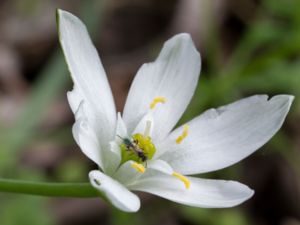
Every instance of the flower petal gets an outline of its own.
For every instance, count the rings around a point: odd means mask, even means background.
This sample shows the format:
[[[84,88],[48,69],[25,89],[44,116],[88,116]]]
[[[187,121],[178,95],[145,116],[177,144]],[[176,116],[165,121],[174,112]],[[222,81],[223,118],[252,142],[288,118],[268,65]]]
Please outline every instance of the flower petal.
[[[89,125],[88,121],[85,119],[84,110],[84,102],[81,102],[81,103],[75,115],[76,121],[73,126],[72,131],[75,140],[78,145],[81,149],[84,154],[93,161],[101,168],[103,168],[103,158],[101,154],[101,147],[99,143],[96,135]]]
[[[111,142],[110,143],[110,147],[109,149],[110,151],[108,155],[109,157],[106,158],[106,169],[105,173],[109,175],[110,175],[114,174],[120,165],[121,159],[121,152],[119,146],[123,141],[122,140],[123,138],[128,137],[127,130],[123,120],[122,119],[120,114],[119,112],[117,118],[117,122],[115,134],[115,140]]]
[[[105,172],[107,175],[111,175],[115,173],[119,166],[121,161],[121,155],[119,147],[120,146],[116,144],[118,143],[112,141],[110,144],[109,153],[106,155],[108,156],[105,160],[107,161],[105,162],[106,168]]]
[[[106,175],[97,170],[93,170],[89,174],[90,181],[93,187],[94,187],[104,194],[113,205],[119,209],[124,211],[127,212],[135,212],[139,210],[140,206],[140,201],[138,197],[117,181]]]
[[[121,140],[125,138],[128,137],[127,129],[125,124],[122,118],[120,113],[118,113],[117,118],[117,122],[115,138],[115,142],[119,144],[120,144],[124,141]]]
[[[148,136],[152,137],[153,131],[154,126],[155,126],[152,112],[149,112],[141,119],[134,130],[132,134],[140,133],[141,134],[145,134],[146,128],[148,125],[149,122],[150,124],[150,126],[148,132]]]
[[[121,165],[115,174],[113,174],[113,178],[117,180],[121,183],[125,185],[126,187],[129,186],[145,174],[147,174],[153,170],[162,172],[170,175],[174,172],[172,168],[169,164],[162,160],[151,160],[146,163],[145,168],[145,173],[141,173],[136,170],[130,165],[135,162],[130,160]]]
[[[164,104],[156,106],[153,110],[154,121],[156,125],[153,138],[163,139],[168,134],[178,121],[182,115],[191,99],[197,85],[200,71],[200,56],[194,45],[190,35],[184,33],[175,36],[166,42],[158,57],[155,62],[143,65],[138,72],[131,86],[124,109],[123,118],[127,126],[129,134],[131,133],[143,116],[150,111],[150,105],[153,100],[158,97],[163,97],[166,101]]]
[[[176,144],[175,139],[182,131],[182,127],[175,130],[168,138],[165,142],[157,146],[158,149],[157,154],[165,152],[161,158],[169,163],[173,169],[183,174],[195,174],[213,171],[227,167],[241,160],[249,155],[266,143],[278,130],[281,127],[293,100],[293,96],[283,95],[276,96],[268,100],[268,96],[264,95],[256,95],[216,109],[211,109],[189,122],[189,134],[180,144]]]
[[[160,173],[154,173],[140,179],[134,184],[128,187],[132,190],[141,191],[150,193],[172,201],[191,206],[207,208],[219,208],[232,207],[242,203],[248,199],[254,194],[253,190],[249,189],[246,185],[233,181],[216,180],[204,179],[192,177],[187,177],[191,183],[189,189],[186,189],[183,185],[181,181],[172,176]]]
[[[158,159],[159,160],[152,160],[147,163],[147,168],[150,169],[156,170],[161,172],[164,173],[171,175],[174,172],[171,166],[166,162],[162,160]]]
[[[102,151],[108,149],[108,143],[113,139],[116,122],[116,113],[112,95],[106,76],[105,72],[102,65],[96,50],[91,41],[85,26],[77,17],[63,10],[58,10],[57,14],[59,37],[62,48],[74,83],[74,87],[73,91],[68,93],[68,100],[74,113],[77,109],[82,99],[85,103],[87,117],[101,143]]]
[[[131,160],[122,164],[116,172],[117,173],[113,174],[113,178],[117,180],[125,186],[129,185],[130,184],[136,180],[144,174],[142,173],[141,173],[136,170],[130,165],[135,162]]]

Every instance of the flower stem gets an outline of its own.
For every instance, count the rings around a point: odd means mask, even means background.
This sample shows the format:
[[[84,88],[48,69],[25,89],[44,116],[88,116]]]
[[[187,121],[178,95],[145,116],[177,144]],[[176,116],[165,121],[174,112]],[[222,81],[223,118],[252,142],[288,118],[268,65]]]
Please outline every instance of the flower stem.
[[[56,183],[42,182],[26,181],[0,178],[0,192],[6,192],[22,194],[37,195],[41,196],[60,197],[77,197],[81,198],[94,197],[103,197],[100,192],[99,192],[90,185],[90,183]]]

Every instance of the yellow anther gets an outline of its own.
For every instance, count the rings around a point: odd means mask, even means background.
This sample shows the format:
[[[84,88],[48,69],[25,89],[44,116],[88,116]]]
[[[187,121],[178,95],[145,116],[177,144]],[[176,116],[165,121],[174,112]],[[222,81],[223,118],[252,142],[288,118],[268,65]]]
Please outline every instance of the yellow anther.
[[[158,102],[159,103],[165,103],[166,102],[166,98],[164,97],[157,97],[155,98],[154,98],[150,105],[150,109],[154,109]]]
[[[190,187],[190,182],[188,178],[176,172],[173,172],[172,175],[173,176],[177,178],[184,183],[186,189],[189,189]]]
[[[178,144],[180,144],[188,135],[188,127],[189,129],[188,125],[184,125],[183,127],[183,131],[181,135],[177,137],[176,142]]]
[[[141,164],[134,162],[131,164],[132,169],[133,168],[137,171],[141,173],[144,173],[145,171],[145,167]]]

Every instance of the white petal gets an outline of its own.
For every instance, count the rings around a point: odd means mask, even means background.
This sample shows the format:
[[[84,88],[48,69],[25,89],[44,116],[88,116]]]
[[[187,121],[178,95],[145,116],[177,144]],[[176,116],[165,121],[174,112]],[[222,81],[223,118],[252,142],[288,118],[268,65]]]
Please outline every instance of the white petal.
[[[78,109],[81,102],[83,102],[83,98],[81,92],[80,94],[80,90],[74,86],[72,91],[68,91],[67,94],[67,98],[70,106],[73,113],[75,114]]]
[[[87,120],[85,119],[84,110],[84,103],[82,102],[79,107],[75,115],[76,119],[76,121],[73,126],[72,130],[74,138],[76,142],[80,147],[83,153],[89,158],[97,164],[101,168],[103,168],[103,158],[101,154],[101,147],[99,143],[96,135],[89,125]]]
[[[119,146],[122,142],[122,139],[126,137],[128,137],[127,130],[123,120],[122,119],[120,113],[118,113],[118,117],[115,134],[115,140],[111,142],[110,143],[110,151],[108,155],[109,157],[106,158],[106,169],[105,173],[111,175],[115,173],[120,164],[121,160],[121,152]]]
[[[131,165],[134,161],[130,160],[121,165],[119,169],[117,171],[113,176],[113,178],[117,180],[126,186],[129,186],[145,174],[147,174],[153,170],[162,172],[170,175],[174,172],[172,168],[169,164],[162,160],[151,160],[146,163],[145,167],[146,169],[144,174],[139,172],[134,169]]]
[[[77,17],[63,10],[58,10],[57,15],[59,35],[60,42],[74,83],[74,87],[73,91],[68,93],[68,99],[73,112],[77,110],[79,103],[83,100],[86,106],[86,114],[89,121],[95,131],[98,138],[99,138],[102,149],[102,151],[108,149],[108,143],[113,139],[116,122],[116,113],[112,95],[106,76],[105,72],[102,65],[96,50],[91,41],[85,26]]]
[[[166,162],[162,160],[158,160],[160,159],[156,160],[152,160],[147,163],[147,169],[153,169],[159,171],[163,173],[169,174],[169,175],[173,173],[174,172],[171,166]]]
[[[150,124],[150,128],[148,134],[149,134],[148,136],[152,137],[152,136],[154,125],[153,115],[152,112],[147,113],[144,117],[143,117],[134,130],[132,134],[134,134],[139,133],[144,134],[147,126],[149,125],[147,124]]]
[[[183,174],[195,174],[213,171],[227,167],[243,159],[266,143],[278,130],[282,125],[292,103],[293,97],[286,95],[279,95],[268,100],[268,96],[262,95],[246,98],[226,106],[215,109],[208,110],[200,116],[189,122],[189,135],[179,144],[175,144],[175,139],[182,131],[182,126],[172,133],[165,143],[158,146],[161,152],[167,151],[161,158],[169,163],[173,169]]]
[[[158,57],[155,62],[146,64],[143,65],[138,72],[131,86],[125,106],[123,116],[123,118],[127,126],[129,134],[133,130],[141,119],[150,109],[150,105],[154,98],[159,97],[165,97],[167,101],[163,104],[158,104],[153,110],[154,119],[156,126],[154,133],[154,139],[163,139],[175,125],[184,112],[194,93],[198,81],[200,70],[200,56],[196,49],[190,36],[190,35],[184,33],[175,36],[166,42]]]
[[[105,161],[106,168],[105,173],[109,175],[111,175],[115,173],[119,166],[121,161],[121,154],[119,146],[117,143],[112,141],[113,142],[110,142],[109,154],[106,155],[110,156],[106,158],[106,163]]]
[[[118,112],[117,120],[117,124],[115,137],[115,141],[119,143],[121,137],[122,138],[128,137],[127,129],[125,124],[122,118],[120,113]],[[122,143],[122,140],[121,141]]]
[[[110,143],[111,149],[110,147],[111,152],[117,156],[117,159],[118,157],[120,162],[121,158],[121,154],[120,149],[117,143],[116,142],[112,142]]]
[[[246,186],[240,183],[232,181],[214,180],[203,179],[191,177],[187,177],[191,182],[189,190],[185,188],[181,181],[172,176],[164,174],[154,173],[152,175],[143,177],[134,184],[129,187],[131,190],[142,191],[150,193],[170,200],[176,202],[187,205],[196,207],[211,208],[218,208],[231,207],[240,204],[248,199],[252,196],[254,192]]]
[[[141,173],[134,169],[131,165],[134,161],[129,160],[121,165],[120,167],[113,176],[114,179],[118,180],[118,181],[126,186],[127,186],[136,180],[144,174],[142,173]]]
[[[101,171],[94,170],[89,173],[89,175],[90,181],[93,186],[94,187],[104,194],[113,205],[119,209],[124,211],[127,212],[135,212],[139,210],[140,206],[140,201],[138,197],[117,181],[106,175],[100,172]]]

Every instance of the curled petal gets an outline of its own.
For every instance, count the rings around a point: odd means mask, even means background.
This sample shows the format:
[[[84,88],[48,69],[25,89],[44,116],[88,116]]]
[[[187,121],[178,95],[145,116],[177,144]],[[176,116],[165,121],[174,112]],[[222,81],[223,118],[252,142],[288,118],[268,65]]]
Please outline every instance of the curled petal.
[[[139,210],[140,206],[140,201],[138,197],[117,181],[106,175],[97,170],[96,170],[89,172],[90,183],[91,181],[92,186],[104,194],[113,205],[119,209],[126,212],[135,212]]]

